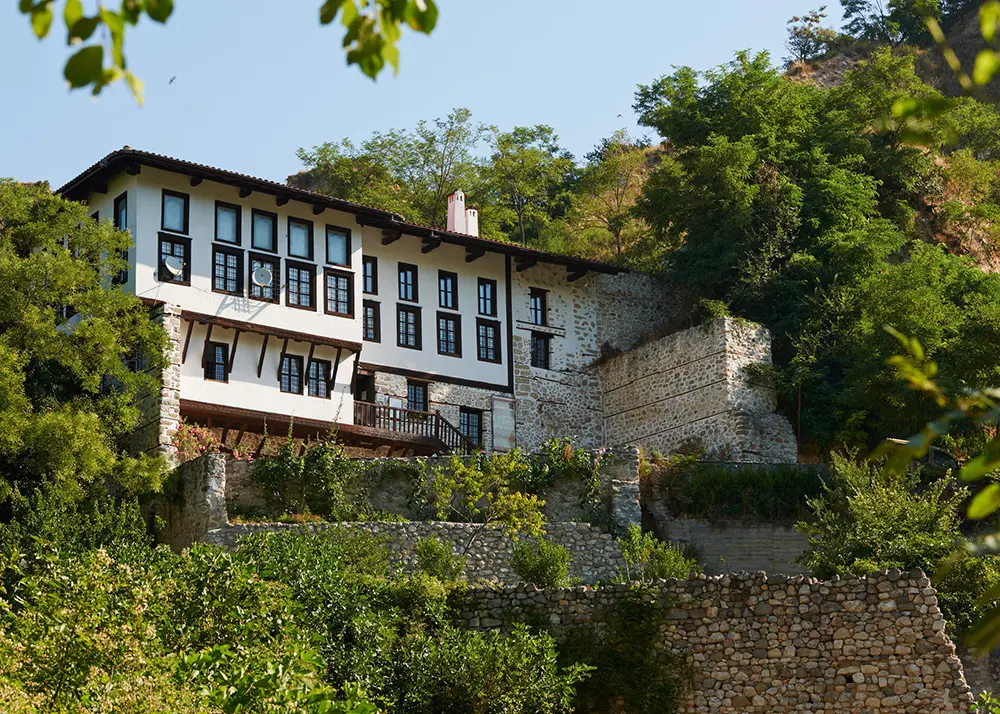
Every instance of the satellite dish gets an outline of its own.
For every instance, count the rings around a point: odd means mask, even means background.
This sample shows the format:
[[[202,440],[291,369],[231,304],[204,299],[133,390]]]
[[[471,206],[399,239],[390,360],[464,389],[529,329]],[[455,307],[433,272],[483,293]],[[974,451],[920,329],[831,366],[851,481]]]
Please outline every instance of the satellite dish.
[[[253,270],[251,277],[253,283],[260,287],[267,287],[272,285],[273,279],[273,274],[271,269],[265,266],[261,266]]]
[[[184,270],[184,262],[180,258],[173,256],[166,256],[163,260],[163,265],[167,272],[176,277],[182,275]]]

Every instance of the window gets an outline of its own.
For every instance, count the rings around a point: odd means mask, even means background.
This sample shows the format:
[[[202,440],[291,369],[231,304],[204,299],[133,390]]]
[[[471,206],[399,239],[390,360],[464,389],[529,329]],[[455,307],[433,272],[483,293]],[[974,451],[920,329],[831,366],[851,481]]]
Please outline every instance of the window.
[[[365,300],[363,303],[363,340],[373,342],[381,342],[380,304],[373,301]]]
[[[159,237],[159,252],[158,277],[159,281],[190,285],[190,250],[191,240],[187,238],[174,237],[168,234],[161,233]],[[181,272],[175,275],[167,267],[167,259],[172,257],[183,266]]]
[[[354,277],[352,273],[334,270],[325,269],[325,310],[326,314],[348,317],[353,317],[354,313],[353,281]]]
[[[545,290],[534,288],[530,288],[529,293],[529,307],[530,323],[537,325],[544,326],[548,324],[547,307],[547,294]]]
[[[531,366],[544,369],[550,369],[550,350],[551,336],[543,333],[531,332],[530,353]]]
[[[485,320],[481,318],[477,320],[477,356],[479,361],[501,363],[500,338],[500,323],[492,320]]]
[[[363,293],[374,295],[378,293],[378,281],[377,258],[370,256],[363,256]]]
[[[438,322],[438,353],[444,355],[461,357],[461,325],[459,316],[450,313],[438,312],[437,316]]]
[[[279,293],[280,259],[251,252],[249,266],[249,279],[250,283],[249,298],[274,303],[279,303]],[[258,277],[264,279],[259,282],[254,280],[254,273],[260,271]]]
[[[457,292],[458,278],[456,273],[445,271],[439,271],[439,306],[447,309],[458,310],[458,296]]]
[[[397,310],[398,335],[397,342],[398,346],[413,349],[421,349],[421,339],[420,308],[398,305]]]
[[[242,295],[242,279],[243,269],[242,265],[243,255],[242,251],[230,249],[218,246],[213,246],[213,276],[212,291],[234,295]]]
[[[241,207],[237,205],[216,201],[215,206],[215,240],[221,242],[237,245],[241,245]]]
[[[314,266],[312,265],[288,261],[286,267],[287,275],[286,286],[287,284],[286,305],[303,309],[315,310],[314,293]]]
[[[468,440],[473,447],[478,448],[482,445],[482,411],[463,407],[460,408],[459,429],[460,433]]]
[[[351,248],[350,231],[346,229],[328,225],[326,227],[326,259],[328,263],[336,265],[347,266],[351,266]]]
[[[417,275],[417,266],[403,263],[399,263],[399,299],[412,302],[418,302]]]
[[[312,222],[290,217],[288,220],[288,228],[287,249],[288,255],[301,258],[308,260],[313,260],[313,226]]]
[[[228,345],[222,343],[208,342],[205,347],[204,378],[207,380],[227,382],[229,374],[228,365]]]
[[[277,226],[277,215],[270,212],[253,209],[252,214],[252,231],[251,244],[254,249],[272,252],[277,252],[276,242]]]
[[[118,196],[114,202],[114,225],[118,230],[128,231],[127,200],[127,192]],[[128,282],[129,272],[128,266],[119,271],[112,281],[112,285],[123,285]],[[129,257],[129,250],[127,247],[119,250],[118,257],[128,263]]]
[[[330,398],[329,384],[331,369],[331,362],[326,360],[313,360],[309,362],[308,383],[308,392],[309,396],[323,398]]]
[[[494,317],[497,315],[496,301],[497,281],[492,279],[478,278],[478,308],[479,314]]]
[[[300,356],[286,355],[283,356],[280,368],[280,390],[285,393],[302,394],[303,390],[302,379],[302,372],[303,358]]]
[[[164,189],[162,193],[162,209],[161,224],[162,230],[185,234],[189,234],[189,195]]]
[[[427,383],[407,381],[407,399],[408,409],[426,412],[428,405],[428,390]]]

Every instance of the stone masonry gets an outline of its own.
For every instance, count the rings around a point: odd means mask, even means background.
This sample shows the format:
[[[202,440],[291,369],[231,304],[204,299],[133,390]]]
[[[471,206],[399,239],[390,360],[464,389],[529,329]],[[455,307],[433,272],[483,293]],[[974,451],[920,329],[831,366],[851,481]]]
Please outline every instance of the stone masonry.
[[[829,583],[808,578],[741,573],[685,580],[659,581],[639,594],[645,601],[656,601],[664,608],[658,645],[686,656],[693,673],[680,711],[718,714],[768,714],[818,712],[842,712],[846,714],[955,714],[968,712],[972,699],[955,646],[944,632],[945,624],[928,578],[919,570],[906,574],[894,569],[862,578],[835,579]],[[603,625],[609,613],[623,598],[636,597],[629,586],[541,590],[523,585],[471,591],[461,614],[466,626],[491,630],[520,619],[537,621],[540,614],[558,636],[576,625]]]

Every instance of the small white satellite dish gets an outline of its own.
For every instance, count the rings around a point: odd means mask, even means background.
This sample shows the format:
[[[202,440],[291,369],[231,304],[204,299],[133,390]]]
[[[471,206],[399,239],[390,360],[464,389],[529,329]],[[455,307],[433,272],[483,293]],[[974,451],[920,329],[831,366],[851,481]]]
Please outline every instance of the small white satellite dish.
[[[166,256],[163,260],[163,265],[167,272],[168,272],[173,276],[178,276],[183,274],[184,268],[184,263],[180,258],[173,256]]]
[[[267,287],[272,285],[273,279],[273,271],[268,267],[262,266],[253,270],[251,277],[253,283],[260,287]]]

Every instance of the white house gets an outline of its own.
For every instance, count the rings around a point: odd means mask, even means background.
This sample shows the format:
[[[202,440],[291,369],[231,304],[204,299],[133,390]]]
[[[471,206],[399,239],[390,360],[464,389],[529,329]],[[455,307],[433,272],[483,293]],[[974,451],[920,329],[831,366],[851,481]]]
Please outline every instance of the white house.
[[[134,241],[122,286],[155,308],[175,343],[162,394],[150,400],[149,419],[137,436],[135,448],[169,450],[170,434],[181,417],[223,428],[227,445],[265,428],[282,435],[291,423],[298,434],[337,427],[340,438],[357,445],[426,453],[475,447],[500,450],[534,446],[552,436],[574,436],[586,446],[606,443],[600,376],[594,364],[604,354],[627,349],[671,318],[672,301],[651,279],[616,266],[479,238],[477,212],[459,191],[449,197],[447,231],[410,223],[400,215],[258,178],[125,147],[108,155],[58,190],[68,198],[87,202],[95,215],[130,231]]]

